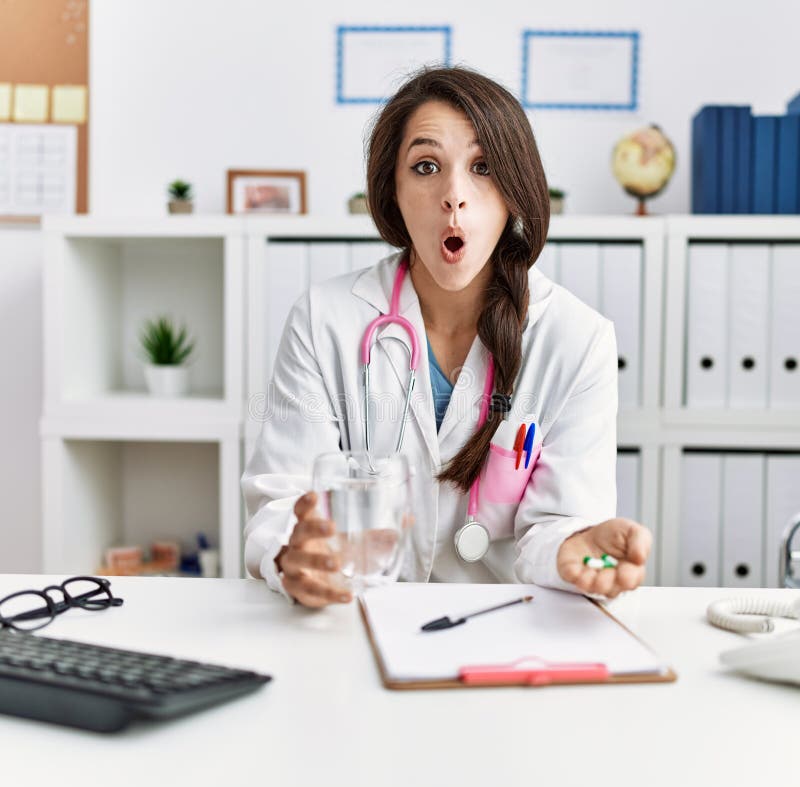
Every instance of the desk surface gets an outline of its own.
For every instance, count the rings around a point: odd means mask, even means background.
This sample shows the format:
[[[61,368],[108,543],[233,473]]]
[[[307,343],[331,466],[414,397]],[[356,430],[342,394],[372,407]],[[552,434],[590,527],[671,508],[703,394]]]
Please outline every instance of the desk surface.
[[[395,785],[606,785],[736,785],[796,778],[800,761],[797,745],[800,690],[744,679],[728,673],[718,663],[718,652],[744,642],[742,636],[714,629],[703,620],[707,604],[717,597],[743,593],[724,589],[642,588],[610,604],[610,610],[676,669],[679,681],[666,684],[397,692],[383,689],[355,604],[316,612],[288,605],[258,581],[113,577],[113,591],[125,599],[125,606],[96,614],[72,609],[45,629],[45,634],[222,663],[271,673],[275,680],[253,695],[168,723],[136,723],[120,735],[104,736],[0,715],[2,771],[9,784],[148,783],[232,784],[258,781],[282,787],[347,784],[351,787]],[[30,575],[1,575],[0,597],[19,589],[43,587],[55,578]],[[776,597],[793,591],[753,590]]]

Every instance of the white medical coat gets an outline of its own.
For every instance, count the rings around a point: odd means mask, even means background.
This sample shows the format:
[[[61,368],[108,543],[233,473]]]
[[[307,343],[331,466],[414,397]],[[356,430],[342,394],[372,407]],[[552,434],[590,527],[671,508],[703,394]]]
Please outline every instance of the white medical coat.
[[[423,322],[419,301],[410,276],[404,278],[399,304],[400,313],[413,324],[419,337],[420,359],[402,450],[414,470],[412,547],[399,576],[407,581],[528,582],[577,592],[577,587],[562,580],[556,566],[558,548],[568,536],[616,515],[617,348],[612,323],[534,268],[530,272],[530,303],[523,329],[521,366],[514,390],[510,419],[515,423],[536,421],[540,457],[509,523],[509,537],[493,543],[484,560],[466,564],[455,553],[453,535],[464,523],[469,498],[451,485],[437,482],[434,475],[458,452],[476,428],[489,354],[476,336],[455,385],[444,419],[437,434]],[[369,269],[349,273],[315,285],[295,303],[287,319],[275,361],[273,375],[257,414],[263,422],[256,447],[241,480],[246,503],[245,562],[249,572],[284,594],[274,559],[296,523],[292,508],[299,495],[310,489],[313,458],[321,452],[364,449],[361,341],[366,325],[380,313],[388,313],[394,278],[401,256],[396,252]],[[378,453],[394,452],[407,382],[410,343],[403,329],[393,323],[378,329],[371,356],[370,383],[378,411],[371,421],[371,448]]]

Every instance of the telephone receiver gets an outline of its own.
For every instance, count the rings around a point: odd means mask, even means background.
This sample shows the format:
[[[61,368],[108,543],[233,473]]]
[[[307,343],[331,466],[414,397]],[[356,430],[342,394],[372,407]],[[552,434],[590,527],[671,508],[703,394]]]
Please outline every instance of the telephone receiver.
[[[751,677],[759,679],[800,685],[800,627],[786,633],[750,643],[744,646],[720,653],[720,660],[728,667]],[[708,606],[707,615],[709,622],[718,627],[741,633],[765,633],[774,631],[773,617],[780,617],[800,619],[800,592],[793,598],[782,602],[761,597],[740,597],[717,600]],[[800,576],[795,575],[795,567],[800,564],[800,550],[792,549],[795,536],[800,541],[800,512],[790,522],[785,530],[781,544],[779,573],[780,585],[784,588],[800,590]]]

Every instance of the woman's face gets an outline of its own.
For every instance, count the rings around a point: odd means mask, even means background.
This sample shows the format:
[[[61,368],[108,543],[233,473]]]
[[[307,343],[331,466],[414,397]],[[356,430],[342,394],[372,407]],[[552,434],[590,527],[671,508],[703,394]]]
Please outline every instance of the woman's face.
[[[447,291],[457,291],[466,287],[486,265],[507,222],[509,212],[488,170],[472,124],[462,112],[442,101],[432,100],[418,107],[408,119],[395,166],[395,187],[396,199],[412,241],[412,262],[421,262],[438,285]]]

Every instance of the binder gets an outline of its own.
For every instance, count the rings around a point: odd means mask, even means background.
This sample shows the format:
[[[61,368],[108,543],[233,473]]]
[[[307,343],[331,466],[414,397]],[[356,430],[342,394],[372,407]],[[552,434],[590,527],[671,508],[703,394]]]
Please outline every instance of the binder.
[[[682,458],[680,541],[679,559],[680,563],[679,576],[681,586],[704,587],[719,586],[719,551],[721,500],[722,466],[721,458],[719,454],[685,452]]]
[[[800,114],[800,92],[787,104],[787,114]]]
[[[261,300],[266,313],[265,326],[267,335],[265,345],[265,382],[271,378],[273,366],[287,317],[292,306],[308,287],[308,251],[306,243],[290,242],[269,243],[265,281],[265,291]]]
[[[544,246],[540,255],[533,266],[550,279],[555,282],[559,282],[558,269],[558,244],[549,240]]]
[[[772,214],[776,212],[777,170],[778,166],[777,151],[778,137],[777,133],[779,117],[775,116],[754,116],[753,121],[753,186],[752,209],[755,214]]]
[[[727,266],[728,250],[725,244],[692,243],[689,247],[687,282],[687,343],[686,404],[690,407],[724,407],[726,402],[727,364]]]
[[[485,686],[543,686],[558,683],[607,683],[670,682],[677,679],[673,670],[601,605],[585,596],[531,585],[508,584],[400,583],[371,589],[359,596],[360,611],[384,687],[401,690],[481,687]],[[440,616],[467,613],[530,594],[534,600],[470,619],[463,625],[438,631],[420,632],[421,625]]]
[[[784,532],[790,520],[800,512],[800,487],[797,482],[800,477],[800,454],[771,454],[766,456],[766,471],[765,494],[766,500],[764,570],[764,586],[774,588],[779,587],[779,566],[780,546]]]
[[[770,300],[771,342],[769,349],[769,406],[777,408],[800,407],[800,309],[800,244],[774,244],[772,248],[772,268]]]
[[[640,521],[640,476],[639,472],[640,462],[640,454],[636,451],[619,451],[617,455],[617,516]]]
[[[614,323],[618,349],[619,393],[620,408],[637,408],[640,404],[640,381],[641,365],[640,361],[642,298],[642,248],[640,244],[607,243],[602,245],[600,311]]]
[[[559,270],[560,278],[559,283],[588,305],[599,311],[600,307],[600,248],[598,244],[592,243],[561,243],[559,247]]]
[[[736,196],[737,168],[738,107],[732,106],[725,106],[720,109],[720,200],[719,211],[724,214],[735,214]]]
[[[800,114],[789,114],[778,119],[777,130],[778,141],[777,162],[776,199],[776,213],[781,214],[797,214],[800,210]]]
[[[730,294],[729,317],[730,355],[727,366],[729,373],[727,404],[732,407],[763,408],[767,406],[768,326],[770,245],[764,244],[747,244],[738,243],[730,245],[729,277],[729,290]]]
[[[721,106],[706,106],[701,108],[692,120],[692,212],[703,214],[720,213],[720,168]]]
[[[313,242],[308,244],[309,254],[309,283],[313,284],[346,273],[350,270],[350,254],[349,245],[344,242]]]
[[[722,534],[721,584],[725,587],[760,587],[762,583],[762,550],[764,487],[764,456],[760,454],[728,454],[723,457]]]
[[[734,212],[738,214],[748,214],[752,212],[752,202],[751,204],[753,167],[752,154],[752,115],[750,106],[737,108],[737,142],[736,178],[735,187],[736,191],[735,208]]]
[[[349,270],[355,271],[370,267],[376,264],[390,253],[386,244],[380,241],[369,241],[365,242],[354,242],[349,244]]]

